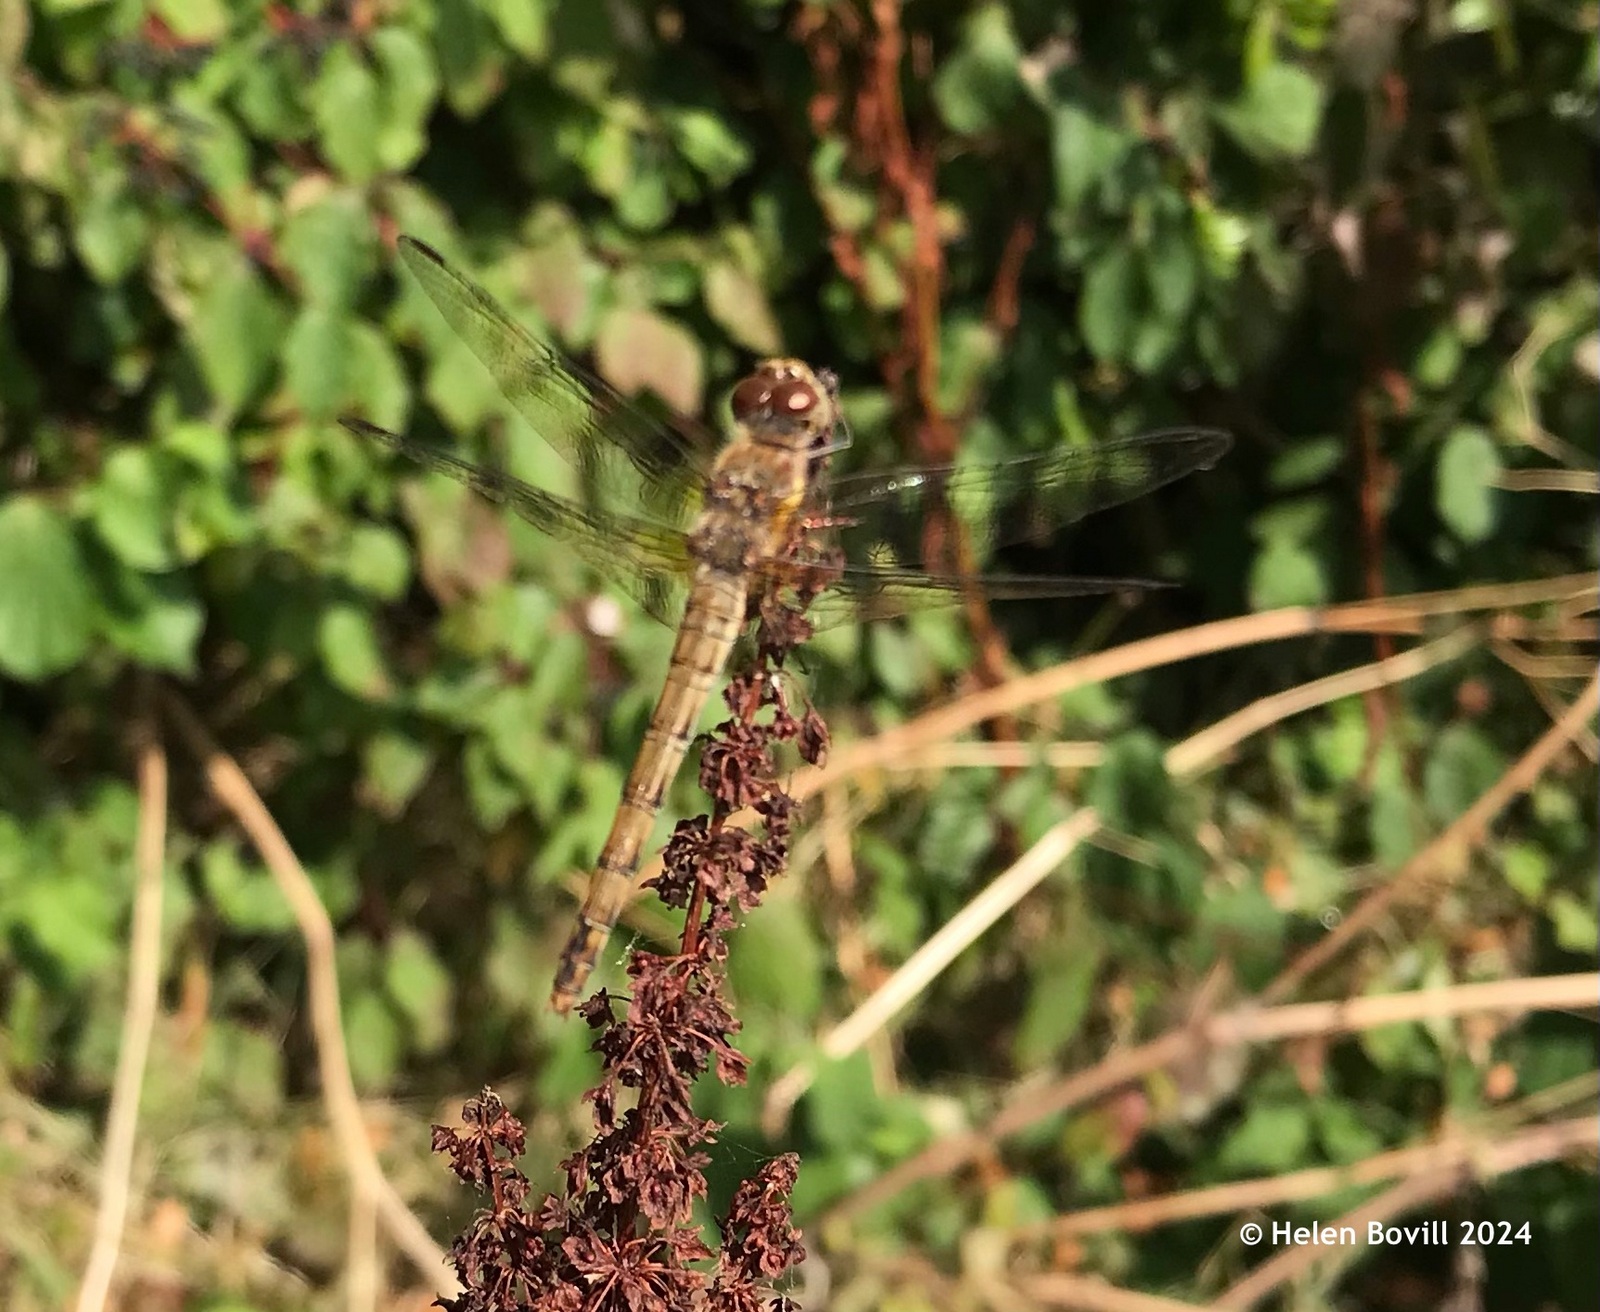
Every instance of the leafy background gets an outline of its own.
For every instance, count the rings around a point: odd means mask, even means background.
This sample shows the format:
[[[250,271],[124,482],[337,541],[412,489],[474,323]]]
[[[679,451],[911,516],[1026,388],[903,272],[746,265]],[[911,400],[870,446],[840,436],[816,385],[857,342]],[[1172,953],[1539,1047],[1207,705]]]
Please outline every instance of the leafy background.
[[[745,929],[732,965],[753,1066],[748,1088],[704,1091],[723,1132],[712,1197],[770,1153],[800,1150],[807,1307],[1109,1306],[1119,1287],[1203,1305],[1272,1257],[1292,1261],[1236,1305],[1428,1308],[1462,1289],[1490,1308],[1595,1306],[1594,1140],[1558,1134],[1594,1111],[1592,1014],[1515,991],[1504,1006],[1184,1053],[1117,1076],[1118,1054],[1253,1002],[1393,996],[1596,968],[1592,579],[1596,552],[1595,10],[1575,3],[1332,1],[651,6],[547,0],[289,6],[0,0],[0,1125],[0,1301],[20,1312],[74,1299],[113,1176],[101,1177],[116,1064],[140,1030],[129,971],[158,980],[114,1291],[119,1307],[249,1309],[426,1304],[435,1277],[372,1236],[372,1191],[351,1185],[357,1138],[441,1246],[473,1206],[427,1156],[427,1125],[489,1081],[530,1121],[529,1173],[545,1179],[585,1130],[586,1034],[543,1011],[553,960],[662,673],[670,634],[596,592],[580,561],[339,429],[342,412],[498,457],[557,491],[566,477],[394,264],[398,232],[435,241],[512,308],[619,384],[710,415],[753,355],[782,348],[840,371],[860,462],[1011,455],[1185,422],[1229,428],[1236,446],[1219,467],[1003,563],[1173,580],[1131,612],[1111,602],[1002,612],[987,633],[948,615],[819,640],[807,675],[846,762],[814,799],[796,880]],[[1289,1173],[1455,1143],[1480,1167],[1382,1215],[1528,1224],[1509,1247],[1339,1249],[1325,1266],[1238,1241],[1240,1220],[1337,1221],[1413,1167],[1303,1187]],[[847,1044],[833,1027],[1017,857],[1086,803],[1103,828],[894,1016]],[[246,808],[263,803],[327,914],[360,1125],[328,1119],[329,1046],[315,1025],[317,953]],[[1035,705],[1018,675],[1165,632],[1166,656]],[[154,956],[130,961],[140,826],[165,817]],[[957,737],[917,715],[991,685],[1020,690],[999,725]],[[1261,1181],[1252,1201],[1096,1222],[1084,1209]],[[1377,914],[1314,972],[1272,985],[1365,905]],[[1348,605],[1267,642],[1282,607]],[[1233,726],[1222,750],[1173,756],[1207,726]],[[1423,591],[1442,599],[1396,620],[1381,600]],[[1103,1081],[1045,1114],[1046,1097],[1083,1074]],[[642,904],[632,929],[659,937],[671,924]]]

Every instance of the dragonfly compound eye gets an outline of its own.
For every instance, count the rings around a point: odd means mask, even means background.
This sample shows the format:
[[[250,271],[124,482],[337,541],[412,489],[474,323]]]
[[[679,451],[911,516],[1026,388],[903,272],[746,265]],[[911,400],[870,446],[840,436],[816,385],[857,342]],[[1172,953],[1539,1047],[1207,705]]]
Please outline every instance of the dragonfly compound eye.
[[[769,378],[763,374],[753,374],[736,385],[730,397],[730,409],[735,420],[741,422],[747,420],[766,408],[771,403],[773,390]]]
[[[818,404],[817,393],[810,383],[802,380],[788,380],[773,387],[771,395],[771,408],[776,415],[800,418],[811,412]]]

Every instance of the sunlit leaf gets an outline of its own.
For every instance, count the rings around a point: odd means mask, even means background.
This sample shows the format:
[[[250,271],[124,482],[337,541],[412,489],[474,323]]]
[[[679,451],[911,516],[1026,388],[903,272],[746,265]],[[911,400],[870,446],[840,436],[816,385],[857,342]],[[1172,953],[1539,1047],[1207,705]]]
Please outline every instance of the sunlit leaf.
[[[189,328],[190,345],[211,388],[231,413],[242,409],[266,379],[276,357],[285,317],[281,307],[268,291],[258,273],[244,261],[227,260],[201,290]]]
[[[604,376],[625,393],[648,389],[668,402],[677,412],[687,415],[698,415],[703,403],[703,368],[700,347],[694,336],[677,324],[649,310],[635,307],[616,309],[602,320],[595,344],[596,360]]]
[[[1310,150],[1321,122],[1324,94],[1322,87],[1305,69],[1286,63],[1272,63],[1250,79],[1243,95],[1232,103],[1215,108],[1216,119],[1244,149],[1264,159],[1302,156]]]
[[[74,664],[87,650],[92,631],[93,603],[79,549],[68,523],[46,503],[31,497],[16,497],[0,504],[0,667],[22,679],[36,679],[56,673]]]
[[[1481,428],[1468,426],[1457,428],[1447,439],[1439,457],[1435,496],[1439,514],[1460,538],[1468,542],[1480,542],[1491,533],[1495,522],[1497,493],[1494,484],[1502,470],[1499,454],[1491,437]]]

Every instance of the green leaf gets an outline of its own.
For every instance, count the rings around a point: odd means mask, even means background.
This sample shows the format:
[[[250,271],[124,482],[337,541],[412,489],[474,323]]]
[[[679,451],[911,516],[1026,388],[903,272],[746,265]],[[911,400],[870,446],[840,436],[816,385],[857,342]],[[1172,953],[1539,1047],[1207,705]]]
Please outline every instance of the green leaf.
[[[1458,722],[1447,727],[1434,738],[1424,765],[1424,792],[1432,817],[1442,825],[1449,824],[1461,815],[1500,779],[1506,767],[1505,761],[1482,726],[1469,722]]]
[[[703,293],[707,309],[714,320],[725,329],[734,340],[754,352],[765,355],[776,354],[781,346],[780,333],[764,288],[758,280],[730,261],[720,260],[710,266],[705,275]]]
[[[92,274],[102,283],[113,284],[121,281],[138,263],[143,256],[149,232],[149,218],[122,189],[120,181],[106,173],[95,178],[89,198],[78,213],[75,234],[77,250]]]
[[[1028,1000],[1014,1039],[1014,1059],[1022,1069],[1041,1069],[1073,1040],[1088,1013],[1103,957],[1100,945],[1079,935],[1073,942],[1064,942],[1042,951],[1039,958],[1030,963]]]
[[[202,1058],[201,1081],[208,1090],[220,1092],[241,1112],[262,1125],[269,1125],[281,1111],[284,1087],[282,1042],[278,1036],[258,1033],[231,1021],[219,1020],[206,1026],[204,1032],[205,1049]]]
[[[411,577],[411,554],[403,538],[390,527],[373,524],[357,524],[352,527],[337,569],[339,575],[357,589],[385,601],[398,601],[409,585]]]
[[[641,169],[630,174],[627,182],[616,195],[615,206],[618,219],[628,227],[641,232],[653,232],[665,227],[673,212],[674,200],[665,172]]]
[[[1320,482],[1332,474],[1345,461],[1347,445],[1343,439],[1337,437],[1299,438],[1285,451],[1273,459],[1268,474],[1269,482],[1274,489],[1284,491],[1299,490]]]
[[[1058,205],[1065,211],[1067,220],[1072,222],[1095,190],[1119,168],[1133,145],[1133,138],[1120,126],[1107,121],[1098,114],[1079,104],[1065,103],[1058,107],[1052,117],[1052,153]]]
[[[359,697],[370,700],[382,700],[390,694],[391,683],[370,615],[353,605],[332,605],[318,617],[317,644],[323,665],[334,684]]]
[[[875,311],[882,313],[896,310],[904,303],[906,292],[901,266],[881,245],[873,244],[867,248],[864,260],[864,296],[869,306]]]
[[[499,762],[492,748],[487,742],[475,738],[468,742],[463,757],[463,774],[474,814],[482,828],[498,829],[523,801],[515,778]]]
[[[1157,374],[1166,367],[1181,343],[1183,327],[1182,320],[1146,313],[1137,323],[1133,342],[1127,354],[1127,363],[1139,374]]]
[[[151,575],[123,566],[106,580],[104,632],[111,645],[145,665],[188,677],[194,675],[196,649],[205,621],[204,607],[186,570]]]
[[[1148,247],[1143,251],[1150,303],[1161,318],[1176,326],[1185,319],[1194,303],[1199,285],[1199,256],[1186,230],[1163,224]]]
[[[1374,853],[1382,866],[1388,869],[1398,868],[1418,850],[1425,836],[1425,821],[1421,807],[1411,788],[1398,752],[1387,742],[1379,751],[1372,767],[1373,786],[1368,828]]]
[[[1494,0],[1455,0],[1448,8],[1447,21],[1448,28],[1458,33],[1484,32],[1492,30],[1503,21],[1503,12]]]
[[[992,325],[977,318],[951,314],[946,316],[943,327],[939,355],[938,403],[942,412],[948,414],[966,413],[976,408],[996,369],[1002,362],[1002,341]]]
[[[434,759],[433,751],[423,742],[397,731],[377,733],[363,748],[363,784],[365,793],[382,813],[391,818],[398,816],[425,779]]]
[[[1327,587],[1321,560],[1304,546],[1286,537],[1273,536],[1256,557],[1251,570],[1249,593],[1251,609],[1259,611],[1299,605],[1320,605],[1327,599]]]
[[[1600,926],[1593,903],[1581,901],[1565,891],[1557,891],[1549,898],[1546,908],[1557,944],[1565,951],[1592,958],[1600,948]]]
[[[884,623],[869,626],[867,632],[868,654],[873,674],[896,697],[907,698],[928,684],[933,672],[924,652],[908,628],[900,624]]]
[[[979,799],[947,789],[930,809],[918,837],[917,852],[918,864],[927,877],[951,885],[958,885],[969,879],[994,842],[994,819]]]
[[[268,48],[260,58],[246,60],[240,72],[236,102],[242,117],[248,125],[269,141],[292,141],[308,137],[315,128],[306,106],[304,65],[287,46]]]
[[[718,189],[724,188],[749,169],[753,156],[751,146],[735,132],[731,120],[702,109],[675,110],[665,118],[677,147],[687,161]]]
[[[293,914],[281,891],[265,869],[244,863],[234,843],[223,841],[206,847],[201,859],[201,873],[207,893],[230,928],[241,933],[279,933],[293,929],[295,922]]]
[[[145,571],[164,571],[178,563],[171,538],[171,480],[164,475],[160,453],[148,446],[124,446],[117,447],[106,459],[99,481],[93,486],[91,503],[96,531],[109,548],[126,564]]]
[[[350,405],[379,426],[397,430],[405,427],[409,416],[412,399],[410,382],[392,341],[366,323],[357,321],[348,325],[347,341],[348,355],[345,392]]]
[[[1245,151],[1264,159],[1302,157],[1311,149],[1321,122],[1324,90],[1313,76],[1295,64],[1272,63],[1251,79],[1241,97],[1214,110],[1215,118]]]
[[[1302,1162],[1309,1145],[1312,1129],[1307,1107],[1278,1105],[1259,1101],[1248,1105],[1245,1120],[1224,1138],[1218,1150],[1216,1160],[1218,1169],[1231,1176],[1279,1174]]]
[[[808,1027],[821,1007],[825,955],[810,926],[803,904],[796,898],[788,897],[771,899],[754,911],[730,938],[729,978],[736,998],[742,1003],[783,1015],[785,1022]]]
[[[1220,891],[1203,889],[1198,880],[1194,886],[1195,935],[1180,952],[1186,960],[1203,969],[1225,955],[1232,963],[1239,979],[1252,986],[1259,986],[1271,979],[1282,965],[1288,924],[1285,915],[1263,889],[1255,884]]]
[[[546,0],[484,0],[483,10],[495,24],[506,44],[529,64],[542,64],[548,56],[550,45],[550,20]]]
[[[699,413],[703,405],[703,364],[699,344],[693,335],[678,324],[645,308],[627,307],[614,310],[603,319],[595,343],[596,361],[602,374],[623,392],[635,393],[647,388],[668,402],[679,414],[692,415]]]
[[[403,27],[391,25],[382,27],[370,37],[370,45],[380,76],[381,105],[376,130],[377,155],[386,169],[399,172],[407,169],[421,157],[427,143],[425,125],[439,93],[439,80],[430,54],[417,36]]]
[[[359,1089],[368,1095],[387,1091],[395,1078],[404,1050],[404,1042],[400,1022],[383,996],[371,989],[363,989],[344,1007],[344,1026],[352,1076]]]
[[[1503,470],[1498,451],[1489,433],[1475,426],[1460,426],[1446,439],[1437,467],[1435,498],[1439,514],[1461,540],[1472,543],[1487,539],[1496,524],[1496,481]]]
[[[802,1104],[807,1125],[815,1139],[826,1147],[858,1149],[865,1142],[874,1119],[877,1103],[869,1060],[863,1051],[849,1057],[818,1063],[813,1081]]]
[[[370,218],[354,195],[332,192],[293,213],[286,224],[280,248],[283,258],[294,274],[303,305],[331,311],[347,311],[360,297],[375,262]]]
[[[226,35],[228,28],[229,8],[219,0],[157,0],[152,8],[177,36],[197,45],[218,41]]]
[[[198,296],[193,315],[186,329],[190,347],[209,386],[231,415],[241,411],[266,380],[276,356],[285,320],[284,312],[255,271],[243,258],[229,258],[212,274]]]
[[[970,15],[963,26],[957,49],[944,60],[932,84],[934,100],[944,121],[957,133],[974,135],[1003,127],[1014,127],[1016,110],[1026,99],[1021,77],[1022,53],[1006,6],[989,2]]]
[[[74,873],[58,867],[46,866],[31,869],[29,879],[17,888],[4,907],[8,932],[22,936],[35,950],[47,954],[53,966],[70,984],[80,987],[115,960],[121,949],[117,928],[125,907],[119,899],[109,897],[101,882],[87,873]]]
[[[471,120],[502,89],[503,63],[502,53],[494,40],[492,26],[479,5],[468,0],[441,0],[436,9],[433,32],[437,48],[439,73],[443,80],[449,102],[460,116]]]
[[[344,403],[348,384],[348,345],[351,338],[348,321],[333,311],[312,307],[303,310],[291,327],[282,347],[287,386],[312,418],[326,418],[337,412]]]
[[[55,510],[36,498],[21,496],[0,503],[0,668],[23,680],[37,680],[75,665],[89,647],[93,617],[93,599],[86,581],[84,563],[70,526]]]
[[[390,996],[411,1026],[410,1036],[422,1052],[436,1051],[449,1037],[452,985],[450,977],[421,936],[411,931],[401,931],[388,944],[384,962],[384,978]]]
[[[368,182],[380,171],[379,138],[373,127],[382,121],[382,106],[378,79],[365,64],[355,43],[334,43],[327,52],[308,95],[323,154],[347,180],[358,183]]]
[[[1143,308],[1143,289],[1140,271],[1132,254],[1126,246],[1116,245],[1105,251],[1089,265],[1079,306],[1079,323],[1089,350],[1101,361],[1118,362],[1125,359],[1132,346],[1140,313]]]
[[[1453,321],[1439,324],[1418,350],[1410,371],[1418,386],[1435,390],[1447,387],[1457,375],[1465,356],[1464,345],[1460,329]]]
[[[1317,1137],[1332,1162],[1341,1164],[1358,1162],[1381,1151],[1384,1146],[1383,1140],[1363,1114],[1363,1109],[1356,1104],[1325,1097],[1314,1104],[1313,1115]]]
[[[1530,905],[1539,905],[1553,874],[1550,854],[1536,844],[1512,842],[1500,847],[1499,856],[1506,884]]]

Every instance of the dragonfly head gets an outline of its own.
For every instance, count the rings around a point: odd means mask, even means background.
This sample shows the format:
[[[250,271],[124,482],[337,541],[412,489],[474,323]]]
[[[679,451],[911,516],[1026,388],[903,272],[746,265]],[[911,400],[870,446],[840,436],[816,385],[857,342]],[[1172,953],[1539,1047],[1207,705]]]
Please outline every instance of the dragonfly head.
[[[778,358],[763,361],[756,370],[736,385],[729,400],[732,418],[743,434],[756,442],[798,450],[812,450],[838,423],[837,380],[828,371],[815,371],[800,360]]]

